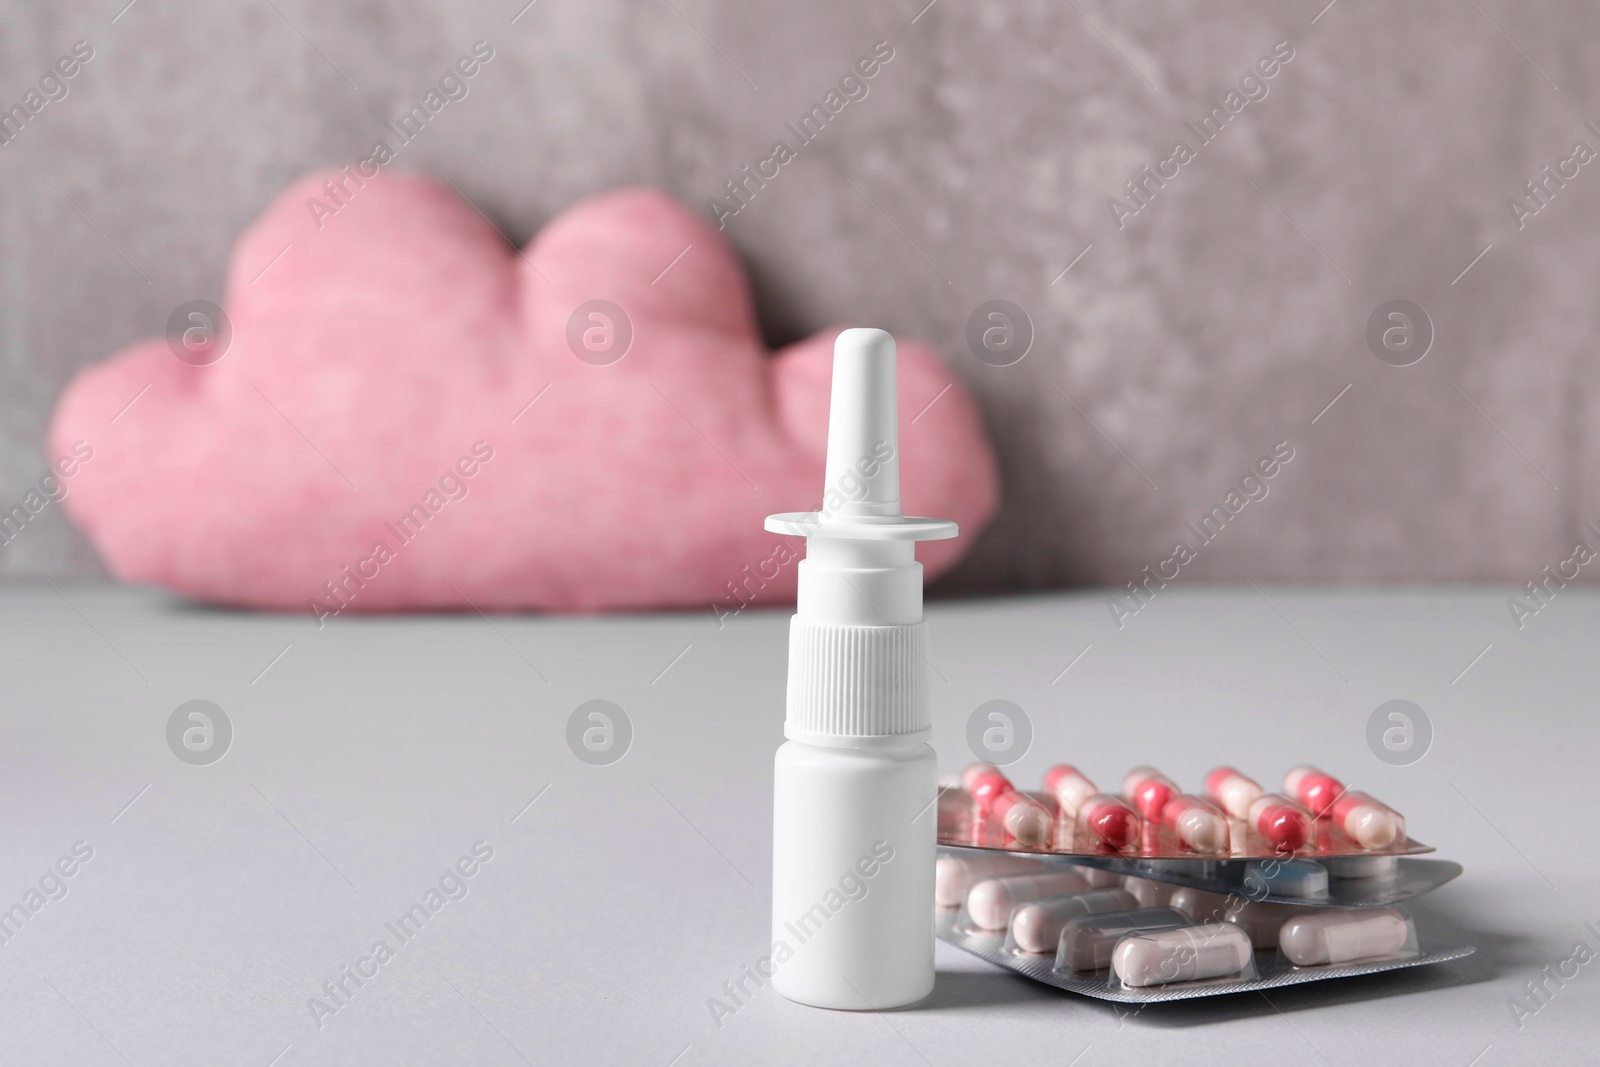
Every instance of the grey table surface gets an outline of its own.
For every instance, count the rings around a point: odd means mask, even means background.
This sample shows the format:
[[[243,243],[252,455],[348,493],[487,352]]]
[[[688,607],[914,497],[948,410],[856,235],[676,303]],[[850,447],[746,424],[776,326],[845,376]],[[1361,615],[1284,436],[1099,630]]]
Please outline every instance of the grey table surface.
[[[1225,760],[1267,779],[1308,758],[1401,807],[1414,833],[1467,872],[1415,907],[1425,931],[1478,944],[1477,956],[1441,967],[1130,1011],[1032,984],[941,944],[936,992],[918,1008],[880,1015],[808,1010],[763,987],[718,1019],[708,1005],[766,951],[770,879],[770,767],[781,733],[786,613],[749,611],[718,626],[712,616],[339,618],[320,631],[310,618],[207,611],[147,591],[95,586],[26,586],[0,593],[4,743],[0,753],[0,908],[44,883],[51,894],[0,947],[0,1062],[24,1064],[629,1063],[969,1063],[1260,1062],[1481,1064],[1594,1062],[1600,965],[1563,964],[1600,923],[1600,861],[1579,813],[1594,810],[1600,597],[1568,588],[1518,631],[1500,590],[1167,589],[1119,631],[1101,593],[931,604],[935,743],[947,772],[967,762],[966,719],[986,699],[1012,699],[1030,714],[1036,738],[1014,771],[1026,782],[1064,758],[1107,780],[1146,760],[1188,783]],[[1405,767],[1380,762],[1365,740],[1371,711],[1396,697],[1417,702],[1435,730],[1426,757]],[[568,716],[589,699],[614,700],[634,727],[627,755],[606,767],[580,763],[566,744]],[[226,756],[204,767],[179,761],[166,741],[170,715],[193,698],[216,702],[234,728]],[[389,927],[480,842],[493,856],[449,889],[420,931],[401,941]],[[58,883],[46,875],[80,841],[93,854]],[[1528,981],[1545,981],[1545,1000],[1528,1002]],[[362,965],[380,939],[392,957]],[[1516,1017],[1514,997],[1540,1007]]]

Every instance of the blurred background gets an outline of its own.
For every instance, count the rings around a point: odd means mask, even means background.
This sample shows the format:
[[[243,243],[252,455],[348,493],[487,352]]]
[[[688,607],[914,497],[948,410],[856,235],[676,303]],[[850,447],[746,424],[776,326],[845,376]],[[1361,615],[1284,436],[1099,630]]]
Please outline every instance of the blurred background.
[[[399,157],[397,168],[446,178],[519,244],[571,201],[620,185],[654,184],[711,217],[734,180],[880,41],[894,52],[869,86],[724,226],[754,277],[764,334],[776,346],[839,322],[872,323],[929,342],[979,399],[1002,466],[1003,511],[942,589],[962,594],[1129,581],[1157,560],[1279,441],[1296,451],[1268,497],[1184,572],[1198,578],[1329,582],[1525,582],[1569,555],[1585,521],[1599,516],[1600,372],[1593,357],[1600,167],[1548,180],[1581,140],[1597,148],[1600,8],[1575,0],[1522,7],[1507,0],[1389,4],[1365,0],[1146,4],[905,2],[753,5],[666,0],[216,4],[167,0],[51,5],[0,2],[0,104],[13,109],[57,58],[86,41],[94,57],[0,152],[0,500],[18,500],[40,477],[50,407],[76,369],[161,330],[177,305],[221,297],[229,245],[277,192],[311,168],[352,162],[480,39],[496,57]],[[0,552],[4,577],[94,578],[105,573],[89,544],[54,507]],[[1024,358],[1004,365],[968,343],[969,321],[990,300],[1013,303],[1031,336]],[[1409,364],[1369,340],[1369,320],[1395,299],[1421,308]],[[1234,114],[1225,97],[1272,55],[1286,59]],[[1182,137],[1196,153],[1163,183],[1148,180]],[[1217,106],[1229,119],[1207,143],[1190,133]]]

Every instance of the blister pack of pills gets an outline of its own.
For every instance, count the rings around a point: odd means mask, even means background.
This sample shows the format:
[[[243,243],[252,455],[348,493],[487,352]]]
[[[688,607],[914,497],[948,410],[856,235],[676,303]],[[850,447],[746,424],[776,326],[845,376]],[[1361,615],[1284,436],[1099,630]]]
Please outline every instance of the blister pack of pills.
[[[1208,774],[1202,793],[1185,793],[1176,783],[1148,765],[1135,768],[1123,778],[1121,794],[1106,793],[1070,764],[1053,766],[1045,775],[1041,791],[1021,791],[998,768],[979,763],[966,768],[958,782],[948,782],[939,799],[939,843],[1045,854],[1152,859],[1273,859],[1290,855],[1324,857],[1417,855],[1433,849],[1408,837],[1404,817],[1382,802],[1306,765],[1294,768],[1285,776],[1283,793],[1267,793],[1258,783],[1227,766]]]
[[[937,936],[996,964],[1059,988],[1122,1002],[1164,1001],[1252,990],[1443,962],[1473,954],[1470,945],[1435,944],[1421,937],[1402,903],[1459,876],[1459,864],[1410,857],[1430,849],[1408,838],[1401,815],[1309,766],[1290,771],[1282,795],[1271,794],[1230,767],[1208,775],[1203,796],[1187,794],[1150,767],[1137,768],[1124,779],[1122,796],[1102,793],[1072,767],[1052,767],[1041,794],[1021,793],[997,769],[981,764],[968,769],[940,800],[940,848],[936,881]]]

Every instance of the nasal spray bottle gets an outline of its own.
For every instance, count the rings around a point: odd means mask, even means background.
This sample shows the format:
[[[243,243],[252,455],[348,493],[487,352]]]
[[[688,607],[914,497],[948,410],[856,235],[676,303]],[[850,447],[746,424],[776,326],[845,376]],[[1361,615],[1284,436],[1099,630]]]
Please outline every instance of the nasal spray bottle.
[[[904,516],[900,507],[895,344],[888,332],[849,328],[835,344],[823,509],[819,512],[778,514],[766,519],[766,530],[807,537],[806,558],[798,565],[798,613],[791,619],[785,737],[775,760],[773,933],[774,987],[790,1000],[825,1008],[874,1010],[903,1006],[927,997],[934,984],[932,921],[936,830],[936,758],[931,746],[921,568],[914,555],[915,541],[956,537],[952,521]]]

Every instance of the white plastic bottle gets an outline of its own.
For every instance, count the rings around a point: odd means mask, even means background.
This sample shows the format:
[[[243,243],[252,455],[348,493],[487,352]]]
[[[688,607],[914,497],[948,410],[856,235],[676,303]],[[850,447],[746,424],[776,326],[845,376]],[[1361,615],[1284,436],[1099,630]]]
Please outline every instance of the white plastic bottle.
[[[807,536],[807,557],[799,564],[797,613],[791,620],[785,737],[776,757],[774,806],[773,985],[788,999],[827,1008],[873,1010],[904,1006],[926,997],[934,985],[932,916],[935,867],[936,759],[930,745],[925,624],[922,618],[922,567],[914,558],[915,541],[955,537],[955,523],[900,514],[895,341],[882,330],[852,329],[842,332],[835,345],[823,510],[770,516],[767,530]]]

